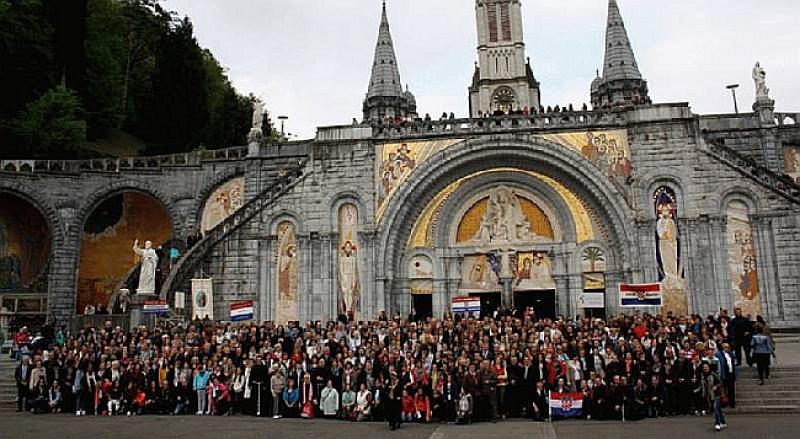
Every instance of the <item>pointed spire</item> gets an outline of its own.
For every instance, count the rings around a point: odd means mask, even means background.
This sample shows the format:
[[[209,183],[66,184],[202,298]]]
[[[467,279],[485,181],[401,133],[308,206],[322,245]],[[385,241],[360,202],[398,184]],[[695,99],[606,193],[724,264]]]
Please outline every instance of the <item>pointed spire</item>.
[[[605,56],[603,70],[603,79],[609,81],[623,79],[642,79],[624,23],[616,0],[609,0],[609,5],[606,38]]]
[[[597,76],[591,83],[591,97],[593,108],[627,108],[632,106],[649,105],[651,101],[648,92],[647,82],[643,78],[639,70],[623,20],[616,0],[609,0],[605,51],[602,78],[597,71]]]
[[[416,101],[413,94],[408,89],[408,85],[404,93],[389,26],[386,4],[384,0],[382,14],[373,62],[369,87],[363,106],[364,121],[377,121],[389,118],[402,118],[411,117],[416,114]]]
[[[367,97],[386,96],[402,96],[403,92],[396,58],[387,15],[386,3],[384,0],[383,5],[382,14],[372,68],[372,72]]]

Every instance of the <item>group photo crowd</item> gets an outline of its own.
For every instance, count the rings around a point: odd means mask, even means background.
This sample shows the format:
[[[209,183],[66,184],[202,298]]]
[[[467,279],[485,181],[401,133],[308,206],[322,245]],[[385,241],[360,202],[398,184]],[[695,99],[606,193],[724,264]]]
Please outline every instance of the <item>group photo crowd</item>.
[[[656,316],[640,312],[611,318],[537,318],[531,309],[521,312],[503,311],[481,318],[447,314],[441,319],[390,318],[383,313],[372,321],[307,322],[303,324],[237,323],[197,320],[184,324],[161,322],[150,328],[143,326],[128,332],[109,323],[72,332],[62,329],[49,334],[30,334],[25,327],[16,334],[11,355],[19,361],[15,374],[18,391],[17,411],[103,416],[182,415],[326,418],[348,421],[386,421],[393,430],[403,423],[488,422],[521,417],[542,421],[553,418],[548,397],[553,393],[578,395],[583,407],[576,415],[585,419],[628,420],[679,415],[714,416],[716,429],[726,428],[723,406],[736,407],[736,376],[755,365],[761,382],[769,377],[770,356],[775,355],[770,328],[759,315],[753,320],[736,309],[733,316],[722,310],[715,316]]]

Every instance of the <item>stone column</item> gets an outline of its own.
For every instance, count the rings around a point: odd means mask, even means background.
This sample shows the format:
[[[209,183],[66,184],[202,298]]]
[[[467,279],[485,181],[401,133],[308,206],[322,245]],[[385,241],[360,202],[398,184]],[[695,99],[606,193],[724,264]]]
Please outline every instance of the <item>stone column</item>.
[[[607,317],[619,314],[620,310],[619,303],[619,285],[624,283],[624,274],[621,270],[605,271],[605,311]]]
[[[511,309],[513,306],[513,291],[512,287],[513,279],[512,277],[504,277],[500,279],[502,288],[501,293],[501,309]]]
[[[53,247],[51,251],[51,257],[48,276],[48,285],[47,306],[48,310],[47,321],[59,325],[65,324],[69,327],[75,324],[77,292],[76,288],[80,257],[81,226],[75,216],[75,209],[71,207],[63,207],[58,209],[58,214],[62,220],[63,230],[52,230]]]

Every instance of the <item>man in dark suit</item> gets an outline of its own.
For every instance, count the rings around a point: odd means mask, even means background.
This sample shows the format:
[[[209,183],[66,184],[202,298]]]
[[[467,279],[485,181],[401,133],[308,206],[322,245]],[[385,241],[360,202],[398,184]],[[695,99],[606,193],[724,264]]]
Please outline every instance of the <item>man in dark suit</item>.
[[[268,396],[271,397],[271,392],[269,392],[269,372],[260,355],[256,355],[256,359],[251,371],[250,380],[252,387],[252,397],[256,404],[256,413],[260,416],[266,416],[269,407],[271,407],[271,400],[268,400]]]
[[[533,419],[540,422],[546,420],[549,416],[549,411],[548,396],[547,392],[544,388],[544,380],[539,380],[536,384],[533,392],[531,396],[531,408],[530,408]]]
[[[25,408],[30,381],[31,372],[33,368],[30,364],[30,359],[28,356],[24,356],[20,365],[18,365],[15,371],[15,379],[17,386],[17,412],[21,412]]]

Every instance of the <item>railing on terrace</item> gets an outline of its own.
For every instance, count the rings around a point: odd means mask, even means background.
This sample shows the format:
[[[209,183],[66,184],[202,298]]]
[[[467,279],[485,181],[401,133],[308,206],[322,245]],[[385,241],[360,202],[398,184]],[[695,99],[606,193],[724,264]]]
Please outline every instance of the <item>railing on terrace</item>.
[[[703,150],[708,154],[730,165],[741,172],[752,180],[771,190],[777,194],[796,204],[800,204],[800,188],[792,178],[786,175],[780,175],[757,163],[754,159],[741,154],[728,147],[716,142],[706,142],[708,148]]]
[[[427,120],[419,119],[409,120],[395,124],[373,124],[373,138],[426,137],[444,135],[458,135],[481,134],[496,132],[507,132],[531,130],[560,129],[614,126],[625,124],[625,118],[619,113],[600,111],[562,111],[560,112],[539,113],[528,115],[515,115],[499,117]]]
[[[0,160],[0,172],[29,173],[43,172],[56,173],[106,172],[116,173],[133,170],[157,170],[163,167],[197,166],[205,162],[236,160],[244,159],[248,153],[247,147],[233,147],[217,150],[202,150],[176,154],[153,156],[106,158],[79,160]]]

